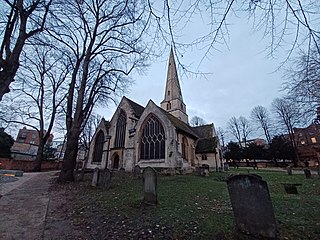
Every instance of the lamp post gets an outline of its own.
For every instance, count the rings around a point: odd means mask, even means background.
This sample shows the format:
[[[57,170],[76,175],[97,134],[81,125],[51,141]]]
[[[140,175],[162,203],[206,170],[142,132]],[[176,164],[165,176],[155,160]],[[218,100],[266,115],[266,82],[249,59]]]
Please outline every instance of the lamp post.
[[[106,135],[106,137],[105,137],[107,141],[108,139],[107,153],[106,159],[105,170],[107,167],[108,163],[109,153],[110,145],[111,135]]]

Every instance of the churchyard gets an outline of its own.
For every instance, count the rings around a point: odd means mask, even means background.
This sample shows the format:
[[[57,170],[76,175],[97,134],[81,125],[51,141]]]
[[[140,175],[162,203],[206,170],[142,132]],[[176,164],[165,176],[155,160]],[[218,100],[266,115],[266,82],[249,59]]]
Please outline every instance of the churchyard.
[[[144,203],[144,186],[142,178],[124,173],[112,174],[111,183],[107,188],[92,185],[93,174],[85,174],[85,181],[73,183],[60,187],[66,189],[73,207],[70,216],[73,226],[83,239],[239,239],[239,235],[235,230],[234,216],[226,182],[226,178],[231,174],[248,173],[248,169],[232,169],[228,172],[218,173],[210,171],[210,176],[206,177],[192,175],[158,176],[157,181],[157,205]],[[293,174],[289,175],[285,172],[274,172],[263,170],[250,170],[250,174],[258,174],[267,183],[274,211],[274,215],[278,231],[277,235],[279,239],[319,239],[320,233],[320,179],[318,175],[313,175],[311,179],[306,179],[304,175]],[[284,184],[297,184],[298,194],[287,194],[284,188]],[[266,216],[261,212],[257,212],[258,219],[265,220]],[[242,235],[241,239],[257,239]]]

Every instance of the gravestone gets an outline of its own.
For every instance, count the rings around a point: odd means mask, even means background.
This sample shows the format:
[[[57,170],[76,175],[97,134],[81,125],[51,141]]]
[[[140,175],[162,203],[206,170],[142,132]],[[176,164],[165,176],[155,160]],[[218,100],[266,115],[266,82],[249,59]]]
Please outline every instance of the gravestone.
[[[158,203],[157,194],[157,175],[156,171],[152,168],[150,167],[148,167],[144,169],[143,174],[144,194],[144,197],[143,202],[149,205],[155,205]]]
[[[311,178],[311,173],[310,169],[305,168],[304,171],[305,178],[307,179]]]
[[[197,174],[197,175],[202,176],[209,176],[209,171],[207,167],[201,166],[196,168]]]
[[[258,238],[262,237],[269,238],[276,238],[277,228],[272,204],[268,188],[267,183],[259,177],[252,175],[246,175],[235,175],[228,178],[227,182],[229,194],[237,228],[240,232],[248,234]]]
[[[292,168],[293,167],[289,166],[288,165],[287,170],[288,175],[292,175]]]
[[[134,178],[141,178],[141,169],[139,165],[137,165],[134,167],[133,174]]]
[[[109,169],[104,169],[99,172],[98,185],[99,186],[104,189],[107,190],[110,188],[111,184],[111,173]]]
[[[303,184],[288,183],[283,183],[285,190],[287,194],[298,194],[297,186],[301,186]]]
[[[91,186],[96,187],[98,183],[99,173],[99,168],[95,168],[93,174]]]

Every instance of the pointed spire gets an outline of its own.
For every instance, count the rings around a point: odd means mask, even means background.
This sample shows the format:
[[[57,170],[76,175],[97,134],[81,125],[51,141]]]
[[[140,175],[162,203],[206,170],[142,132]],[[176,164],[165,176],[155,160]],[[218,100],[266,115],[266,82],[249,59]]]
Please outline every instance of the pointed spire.
[[[168,101],[174,99],[180,99],[182,102],[183,100],[177,72],[176,65],[174,57],[174,52],[172,46],[171,48],[170,55],[169,59],[167,75],[166,88],[165,94],[164,101]]]
[[[183,121],[187,123],[188,121],[188,117],[186,113],[186,107],[183,101],[181,90],[178,77],[176,65],[174,57],[174,52],[172,46],[171,48],[170,55],[169,59],[166,84],[164,99],[161,103],[161,107],[165,110],[169,112]]]

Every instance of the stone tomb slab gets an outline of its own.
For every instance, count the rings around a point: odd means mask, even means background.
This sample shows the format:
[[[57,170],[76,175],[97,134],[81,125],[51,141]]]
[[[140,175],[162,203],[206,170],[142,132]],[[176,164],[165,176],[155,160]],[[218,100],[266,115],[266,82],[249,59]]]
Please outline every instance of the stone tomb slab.
[[[136,165],[133,170],[133,174],[134,178],[141,178],[141,169],[139,165]]]
[[[276,238],[277,232],[277,227],[272,204],[268,188],[267,183],[257,176],[241,174],[233,176],[227,179],[228,190],[234,215],[237,230],[243,233],[259,238],[259,237],[270,238]]]
[[[310,169],[305,168],[304,170],[304,174],[306,179],[310,179],[312,175],[311,176],[311,172]]]
[[[98,182],[98,186],[106,190],[108,190],[110,188],[111,184],[111,179],[112,175],[110,170],[108,169],[102,169],[104,170],[100,170],[99,175]]]
[[[157,187],[157,173],[154,168],[148,167],[144,169],[143,174],[144,193],[144,197],[143,202],[149,205],[156,205],[158,204]]]
[[[95,168],[93,174],[91,186],[96,187],[98,185],[99,173],[100,169],[99,168]]]

